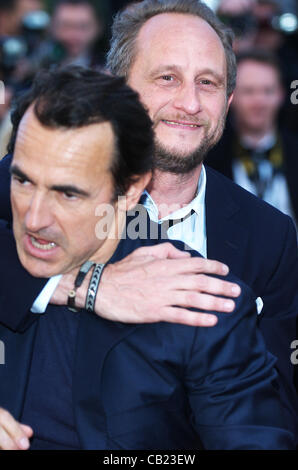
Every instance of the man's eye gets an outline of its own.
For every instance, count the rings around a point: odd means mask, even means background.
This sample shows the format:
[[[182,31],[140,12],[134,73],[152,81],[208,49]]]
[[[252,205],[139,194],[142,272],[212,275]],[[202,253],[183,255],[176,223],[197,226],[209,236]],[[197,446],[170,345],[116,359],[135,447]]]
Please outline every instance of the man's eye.
[[[166,81],[173,81],[173,77],[170,75],[163,75],[161,78]]]
[[[64,198],[68,200],[75,200],[77,199],[77,195],[74,194],[69,192],[64,192],[62,193]]]
[[[207,79],[203,79],[202,81],[201,79],[201,83],[204,85],[212,85],[213,83],[211,81]]]
[[[30,184],[30,182],[25,178],[15,175],[13,175],[12,178],[13,180],[22,185]]]
[[[62,193],[64,198],[70,201],[72,201],[78,198],[77,197],[76,195],[71,193],[65,192],[66,193]]]

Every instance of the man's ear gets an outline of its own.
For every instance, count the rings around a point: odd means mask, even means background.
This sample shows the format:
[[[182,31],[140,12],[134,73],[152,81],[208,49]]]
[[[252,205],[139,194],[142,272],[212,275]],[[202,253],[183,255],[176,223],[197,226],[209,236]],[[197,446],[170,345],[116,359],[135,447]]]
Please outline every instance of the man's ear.
[[[150,181],[152,177],[152,174],[153,173],[149,172],[145,174],[137,177],[137,179],[129,188],[125,196],[125,209],[126,211],[130,210],[134,208],[138,202],[145,188],[146,188]]]
[[[226,112],[228,112],[230,106],[234,96],[234,93],[232,93],[228,99],[227,105],[227,109]]]

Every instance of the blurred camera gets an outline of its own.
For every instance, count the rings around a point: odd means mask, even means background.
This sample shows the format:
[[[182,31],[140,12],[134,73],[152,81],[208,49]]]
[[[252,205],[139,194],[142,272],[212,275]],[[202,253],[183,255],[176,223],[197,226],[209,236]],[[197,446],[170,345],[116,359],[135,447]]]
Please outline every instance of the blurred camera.
[[[20,61],[26,58],[29,62],[34,50],[44,37],[50,22],[50,16],[44,11],[35,11],[27,14],[22,21],[22,31],[21,36],[13,37],[8,36],[0,38],[0,67],[1,79],[5,81],[10,81],[14,71]]]

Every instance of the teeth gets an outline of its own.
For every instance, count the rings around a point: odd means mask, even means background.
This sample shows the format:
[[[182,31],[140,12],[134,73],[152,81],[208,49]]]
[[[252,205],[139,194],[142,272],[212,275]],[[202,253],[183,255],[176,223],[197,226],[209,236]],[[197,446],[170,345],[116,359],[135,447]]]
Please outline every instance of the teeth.
[[[200,126],[198,125],[184,124],[176,122],[165,120],[164,121],[164,122],[170,124],[174,125],[178,125],[182,127],[188,127],[195,128]]]
[[[51,242],[47,244],[40,244],[35,238],[31,236],[30,238],[32,245],[39,249],[47,251],[52,249],[57,246],[54,242]]]

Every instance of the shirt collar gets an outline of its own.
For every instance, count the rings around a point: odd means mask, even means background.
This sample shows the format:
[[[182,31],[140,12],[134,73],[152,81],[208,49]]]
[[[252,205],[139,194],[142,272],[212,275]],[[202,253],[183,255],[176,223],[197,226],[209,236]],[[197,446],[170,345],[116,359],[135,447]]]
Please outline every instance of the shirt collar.
[[[190,203],[179,209],[169,214],[163,218],[158,220],[158,209],[154,201],[150,195],[146,190],[143,193],[141,200],[142,203],[148,212],[150,219],[155,221],[161,222],[170,219],[179,219],[185,217],[192,209],[198,215],[205,203],[206,183],[206,171],[204,165],[202,165],[199,181],[198,182],[197,193],[194,199]]]
[[[265,152],[271,149],[275,144],[277,139],[276,137],[276,133],[274,132],[270,132],[263,136],[263,137],[258,143],[258,144],[255,148],[255,150],[261,152]],[[254,147],[252,144],[250,139],[246,137],[246,138],[241,139],[241,144],[246,148]]]

